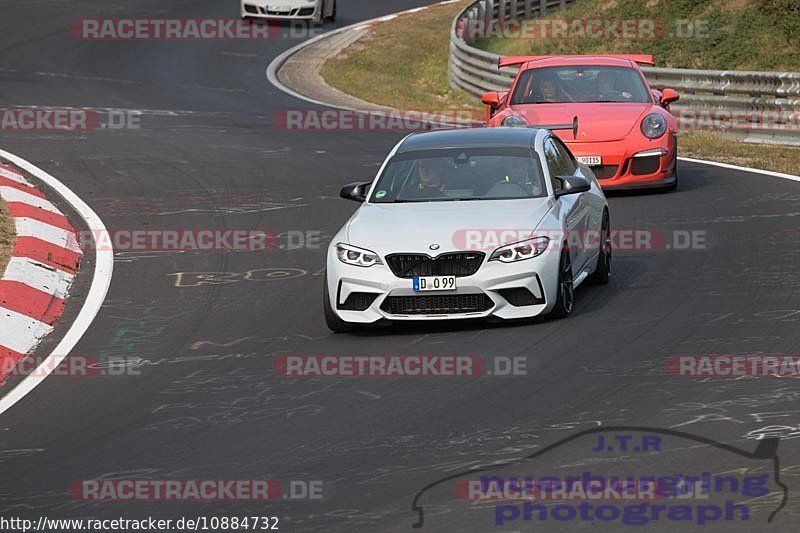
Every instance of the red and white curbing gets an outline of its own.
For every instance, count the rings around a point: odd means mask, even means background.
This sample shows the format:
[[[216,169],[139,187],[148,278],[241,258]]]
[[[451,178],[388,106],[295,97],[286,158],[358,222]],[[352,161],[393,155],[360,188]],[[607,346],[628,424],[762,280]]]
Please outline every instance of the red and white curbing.
[[[8,266],[0,279],[0,384],[4,381],[15,363],[33,350],[43,337],[50,333],[63,311],[68,292],[79,267],[82,256],[75,231],[65,216],[18,171],[9,166],[0,164],[0,195],[5,201],[15,225],[17,235]]]

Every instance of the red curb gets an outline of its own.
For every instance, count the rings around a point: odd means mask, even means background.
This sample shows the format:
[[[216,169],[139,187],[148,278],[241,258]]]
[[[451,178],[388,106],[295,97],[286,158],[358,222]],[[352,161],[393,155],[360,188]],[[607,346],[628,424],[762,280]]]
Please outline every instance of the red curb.
[[[53,268],[57,269],[73,274],[77,272],[82,255],[78,253],[34,237],[17,237],[12,253],[13,256],[23,257],[35,260]]]
[[[14,369],[19,361],[25,357],[25,355],[12,350],[3,346],[0,346],[0,386],[4,383],[7,377]]]
[[[17,202],[7,202],[11,217],[18,218],[27,218],[35,220],[69,231],[74,231],[68,220],[64,215],[56,213],[28,204]]]
[[[17,364],[28,355],[17,351],[22,350],[32,353],[43,337],[57,322],[64,310],[66,302],[62,294],[54,294],[57,286],[50,286],[50,281],[43,281],[54,275],[53,283],[66,287],[78,270],[82,257],[82,253],[49,242],[35,236],[22,236],[18,235],[12,249],[12,259],[24,258],[30,260],[22,263],[23,272],[18,264],[12,278],[5,279],[5,273],[0,271],[0,386],[15,372]],[[36,236],[41,231],[47,231],[47,226],[71,233],[76,233],[66,216],[54,206],[44,209],[33,204],[48,202],[45,194],[34,187],[16,181],[16,177],[28,182],[24,173],[4,164],[0,164],[0,170],[13,177],[0,176],[0,186],[12,197],[11,191],[21,191],[29,195],[6,202],[12,220],[25,219],[39,222],[31,227]],[[30,318],[29,327],[20,322],[18,315]],[[46,273],[43,269],[49,269],[53,273]],[[13,327],[21,331],[10,331]]]
[[[10,187],[27,193],[41,198],[46,196],[38,190],[5,177],[0,176],[0,186]]]
[[[65,300],[16,281],[10,281],[0,280],[0,307],[10,309],[49,325],[53,325],[62,313],[65,305]]]

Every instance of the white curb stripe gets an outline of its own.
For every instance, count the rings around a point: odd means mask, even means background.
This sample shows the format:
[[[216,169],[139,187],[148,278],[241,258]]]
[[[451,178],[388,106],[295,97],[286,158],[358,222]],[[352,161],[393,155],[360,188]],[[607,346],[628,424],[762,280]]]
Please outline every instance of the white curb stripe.
[[[52,203],[45,199],[12,187],[0,186],[0,194],[7,203],[23,203],[57,214],[62,214]]]
[[[678,157],[679,160],[689,162],[702,164],[742,171],[752,172],[779,178],[800,182],[800,176],[764,170],[748,167],[744,167],[731,164],[705,160],[683,157]]]
[[[62,339],[49,355],[32,374],[26,377],[0,399],[0,414],[4,413],[37,387],[70,353],[86,332],[99,312],[110,287],[114,265],[113,250],[104,248],[96,251],[91,284],[81,309]],[[86,203],[64,184],[43,170],[23,159],[0,148],[0,156],[43,182],[58,194],[80,215],[87,227],[100,232],[107,232],[105,225],[99,217]],[[22,353],[29,352],[33,347],[21,350],[14,350]],[[5,331],[5,326],[0,323],[0,331]]]
[[[2,278],[3,281],[9,281],[18,282],[58,298],[65,299],[74,276],[66,272],[48,267],[28,258],[20,257],[12,257],[9,262]]]
[[[0,176],[30,187],[32,186],[22,175],[4,168],[0,165]]]
[[[0,308],[0,329],[3,333],[3,346],[19,353],[25,354],[32,350],[38,343],[40,339],[48,334],[52,331],[53,327],[20,313],[1,307]]]
[[[28,218],[14,218],[16,229],[17,237],[34,237],[74,252],[81,252],[75,233],[40,221]]]

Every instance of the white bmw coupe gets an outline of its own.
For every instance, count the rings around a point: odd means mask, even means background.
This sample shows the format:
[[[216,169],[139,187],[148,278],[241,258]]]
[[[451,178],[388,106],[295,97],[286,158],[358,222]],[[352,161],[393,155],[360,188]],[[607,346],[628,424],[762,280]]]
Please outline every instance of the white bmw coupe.
[[[572,313],[575,288],[586,280],[606,284],[611,272],[611,244],[608,203],[590,168],[577,162],[565,145],[550,130],[527,128],[478,128],[435,131],[409,135],[397,144],[386,159],[373,182],[351,184],[343,188],[340,196],[363,203],[334,237],[328,251],[323,299],[326,323],[333,332],[349,331],[356,326],[380,321],[433,320],[495,317],[508,320],[547,314],[564,318]]]
[[[316,24],[320,24],[326,19],[335,21],[336,15],[336,0],[240,0],[241,6],[241,19],[300,20],[311,21]]]

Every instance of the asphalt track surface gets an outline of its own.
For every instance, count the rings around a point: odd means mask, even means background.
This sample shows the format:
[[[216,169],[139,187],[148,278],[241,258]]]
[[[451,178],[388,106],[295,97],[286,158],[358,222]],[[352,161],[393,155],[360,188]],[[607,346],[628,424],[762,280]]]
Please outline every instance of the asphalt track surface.
[[[332,335],[322,322],[321,293],[324,249],[281,250],[264,253],[154,253],[118,255],[110,293],[100,314],[74,354],[139,356],[146,361],[139,378],[49,378],[0,419],[0,512],[3,516],[98,517],[277,515],[285,531],[409,531],[417,516],[410,508],[417,490],[442,477],[472,467],[522,457],[573,433],[602,424],[674,428],[750,450],[758,443],[745,435],[771,425],[800,426],[799,392],[794,379],[703,381],[671,377],[664,372],[664,358],[676,354],[800,354],[800,275],[798,270],[800,193],[795,182],[683,162],[678,193],[611,197],[612,224],[617,228],[706,231],[710,245],[704,250],[617,253],[612,284],[578,290],[575,314],[567,320],[504,325],[470,324],[392,328],[352,335]],[[297,40],[185,42],[80,42],[65,32],[69,21],[81,17],[236,17],[237,2],[126,0],[113,2],[1,1],[0,6],[0,102],[3,107],[34,106],[107,107],[144,110],[139,130],[80,133],[2,133],[0,145],[56,175],[94,208],[110,229],[220,228],[320,231],[325,244],[357,206],[336,198],[342,183],[370,177],[402,132],[282,132],[271,125],[275,111],[310,107],[277,91],[264,78],[266,64]],[[465,379],[286,379],[273,374],[272,359],[283,354],[459,354],[527,357],[529,373],[526,377]],[[66,489],[75,480],[101,477],[324,480],[325,498],[320,502],[89,502],[72,499]],[[772,523],[706,524],[697,530],[796,531],[797,439],[780,443],[782,478],[789,488],[789,502]],[[338,26],[419,5],[425,2],[341,0]],[[673,454],[671,468],[734,469],[724,455],[686,446],[684,454]],[[443,513],[430,530],[492,530],[458,512]],[[176,287],[178,273],[221,273],[229,283]],[[588,457],[583,448],[557,458],[566,463]],[[569,531],[587,525],[564,522],[557,527]],[[182,285],[198,279],[184,274]]]

